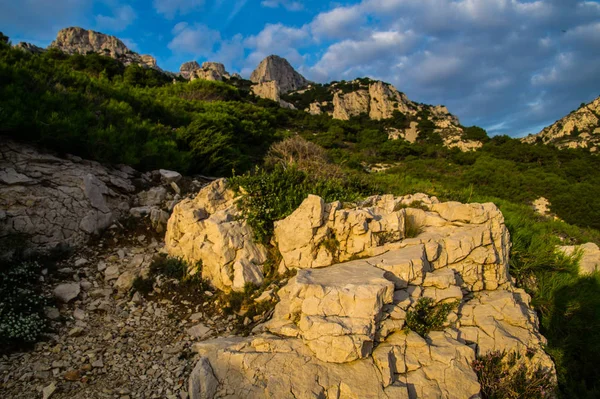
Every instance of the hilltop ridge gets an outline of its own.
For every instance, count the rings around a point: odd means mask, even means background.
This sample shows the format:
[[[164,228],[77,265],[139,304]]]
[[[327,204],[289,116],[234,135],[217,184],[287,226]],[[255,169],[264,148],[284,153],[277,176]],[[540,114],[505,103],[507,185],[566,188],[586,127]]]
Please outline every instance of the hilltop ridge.
[[[537,134],[528,136],[522,139],[523,142],[531,144],[541,141],[542,143],[555,145],[560,148],[587,148],[592,152],[597,152],[600,145],[600,96],[594,100],[586,104],[582,103],[579,108],[568,115],[558,120],[553,124],[545,128]]]

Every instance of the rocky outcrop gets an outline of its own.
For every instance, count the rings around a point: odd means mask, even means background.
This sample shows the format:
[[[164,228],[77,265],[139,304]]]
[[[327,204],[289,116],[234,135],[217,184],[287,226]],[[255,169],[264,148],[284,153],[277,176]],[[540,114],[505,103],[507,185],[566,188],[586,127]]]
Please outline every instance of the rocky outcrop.
[[[125,65],[134,64],[149,68],[158,69],[155,58],[149,55],[140,55],[132,51],[117,37],[77,27],[69,27],[59,31],[55,40],[50,44],[49,48],[56,48],[68,54],[81,54],[96,53],[114,58],[120,61]]]
[[[464,130],[457,117],[449,113],[448,109],[442,105],[433,106],[417,103],[409,100],[405,94],[398,91],[393,85],[379,81],[375,81],[368,79],[357,79],[350,82],[337,82],[317,88],[310,87],[305,90],[297,91],[290,94],[290,99],[301,97],[312,90],[318,90],[313,96],[325,97],[323,92],[324,87],[331,95],[331,101],[312,102],[305,111],[317,116],[325,111],[335,119],[346,120],[363,114],[374,120],[388,120],[395,119],[387,129],[388,138],[392,140],[403,139],[412,143],[416,142],[419,135],[423,118],[427,119],[426,125],[434,128],[426,130],[426,134],[439,134],[445,146],[449,148],[458,148],[462,151],[472,151],[482,147],[484,143],[474,140],[467,140],[464,136]]]
[[[213,62],[204,62],[201,67],[196,61],[194,61],[183,63],[180,69],[180,75],[185,78],[190,80],[201,79],[203,80],[220,81],[231,79],[231,75],[225,70],[224,64]]]
[[[544,197],[541,197],[532,202],[532,207],[535,212],[542,216],[549,216],[551,211],[551,204],[549,200]]]
[[[226,291],[242,291],[248,282],[259,286],[263,280],[263,265],[267,258],[267,252],[263,245],[254,243],[252,232],[235,205],[233,192],[227,188],[224,179],[215,181],[200,191],[194,199],[185,199],[176,205],[169,220],[165,239],[166,249],[171,256],[184,259],[193,267],[200,265],[202,277],[207,280],[216,288]],[[198,271],[194,267],[190,272],[194,274]]]
[[[275,242],[282,255],[282,269],[297,269],[297,275],[276,293],[280,299],[270,320],[254,329],[255,336],[223,338],[199,343],[193,347],[201,357],[190,379],[190,397],[233,397],[262,398],[266,397],[455,398],[480,397],[480,386],[471,365],[477,356],[495,350],[528,353],[522,360],[553,375],[554,365],[543,349],[546,340],[539,334],[537,317],[530,306],[530,297],[522,290],[514,288],[508,273],[509,236],[502,214],[494,204],[440,203],[437,199],[420,194],[406,197],[376,196],[353,206],[342,207],[339,203],[325,204],[321,198],[310,195],[293,214],[276,224]],[[407,315],[422,298],[430,298],[433,303],[458,303],[446,319],[442,331],[432,331],[423,337],[406,329]]]
[[[274,81],[281,94],[284,94],[290,91],[301,89],[307,86],[309,82],[291,66],[287,60],[275,55],[270,55],[262,61],[259,65],[252,73],[250,79],[255,84]]]
[[[75,156],[62,157],[42,152],[31,146],[7,140],[0,147],[0,241],[15,235],[24,236],[34,249],[45,250],[60,246],[76,247],[86,243],[90,238],[124,217],[147,218],[156,232],[161,233],[165,231],[171,211],[181,198],[181,190],[177,183],[183,178],[177,171],[159,170],[142,174],[125,165],[110,167]]]
[[[293,105],[281,99],[281,95],[280,90],[275,81],[269,81],[267,82],[263,82],[252,85],[251,90],[254,95],[258,97],[268,99],[279,103],[282,108],[296,109]]]
[[[42,248],[50,248],[61,245],[79,245],[85,242],[90,236],[109,226],[114,221],[129,212],[129,197],[135,190],[131,180],[137,174],[133,169],[123,166],[118,169],[108,168],[96,162],[86,161],[76,157],[65,159],[53,155],[41,153],[32,147],[5,140],[0,149],[0,238],[16,234],[27,236],[34,246]]]
[[[589,242],[581,245],[571,246],[562,246],[558,247],[558,250],[567,256],[579,256],[579,268],[580,274],[589,274],[600,270],[600,248],[594,243]]]
[[[38,54],[42,53],[46,50],[42,48],[30,43],[24,42],[19,42],[18,44],[14,45],[14,48],[22,50],[26,52],[34,54]]]
[[[344,94],[337,92],[334,94],[333,103],[333,119],[349,120],[351,117],[369,113],[369,106],[370,100],[368,91],[364,90],[359,90]]]
[[[391,85],[378,81],[377,81],[369,85],[370,106],[369,113],[370,118],[378,120],[392,118],[394,111],[399,111],[406,114],[411,113],[412,109],[411,106],[412,104],[403,92],[402,94]]]
[[[597,152],[600,145],[600,97],[587,104],[582,104],[580,108],[554,123],[535,135],[530,135],[522,139],[523,142],[532,144],[539,141],[545,144],[553,144],[560,148],[587,148],[592,152]]]

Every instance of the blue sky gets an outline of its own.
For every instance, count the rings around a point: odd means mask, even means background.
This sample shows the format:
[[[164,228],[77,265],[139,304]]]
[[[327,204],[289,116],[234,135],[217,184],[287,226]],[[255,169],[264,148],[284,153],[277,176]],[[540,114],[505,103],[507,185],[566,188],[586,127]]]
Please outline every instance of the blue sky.
[[[0,28],[13,42],[26,41],[46,47],[61,27],[78,26],[118,36],[135,51],[155,56],[163,69],[177,71],[182,63],[190,60],[223,62],[229,72],[239,72],[246,78],[265,55],[276,54],[285,57],[305,76],[313,81],[322,82],[367,76],[392,83],[412,100],[433,104],[444,104],[466,125],[480,125],[491,133],[518,136],[537,132],[578,107],[581,102],[588,102],[600,95],[600,0],[358,0],[354,1],[244,0],[21,0],[0,0]]]

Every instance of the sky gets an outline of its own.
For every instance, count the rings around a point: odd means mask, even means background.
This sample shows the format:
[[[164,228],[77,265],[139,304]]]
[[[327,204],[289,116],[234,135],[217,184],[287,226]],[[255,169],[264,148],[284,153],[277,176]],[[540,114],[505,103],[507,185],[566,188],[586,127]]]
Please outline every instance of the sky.
[[[155,56],[161,68],[176,72],[184,61],[215,61],[224,63],[228,71],[241,73],[246,79],[264,57],[274,54],[287,58],[294,67],[310,80],[322,83],[366,77],[390,82],[412,100],[430,104],[443,104],[467,126],[477,125],[486,129],[490,135],[503,134],[518,137],[538,131],[600,95],[600,0],[369,0],[341,1],[309,0],[25,0],[0,0],[0,30],[14,42],[25,41],[45,47],[53,40],[60,28],[78,26],[117,36],[134,51]]]

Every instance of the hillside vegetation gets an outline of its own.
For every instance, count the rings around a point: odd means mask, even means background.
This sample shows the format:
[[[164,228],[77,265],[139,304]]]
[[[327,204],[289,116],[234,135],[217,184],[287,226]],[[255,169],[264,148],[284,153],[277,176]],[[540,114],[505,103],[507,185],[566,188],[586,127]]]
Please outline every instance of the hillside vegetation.
[[[529,145],[507,137],[488,138],[483,129],[472,127],[467,129],[467,135],[486,142],[480,151],[466,153],[442,147],[437,136],[424,126],[415,145],[402,140],[390,141],[385,129],[390,126],[402,126],[405,122],[401,113],[388,120],[374,121],[363,115],[346,121],[334,120],[326,115],[312,116],[304,112],[280,108],[275,102],[256,98],[249,93],[247,81],[233,79],[228,83],[201,81],[183,82],[156,71],[135,66],[125,67],[113,59],[94,54],[69,56],[53,50],[35,56],[0,42],[0,134],[35,143],[55,150],[109,163],[124,163],[142,170],[162,168],[174,169],[183,173],[228,176],[235,175],[234,184],[248,186],[256,193],[257,203],[249,203],[246,210],[260,229],[261,239],[268,238],[274,220],[284,217],[297,207],[307,193],[318,193],[330,200],[353,199],[375,193],[404,194],[422,192],[447,200],[496,203],[504,213],[512,237],[511,272],[518,284],[530,292],[541,320],[542,332],[548,339],[548,350],[557,364],[561,394],[566,398],[591,398],[600,396],[600,341],[597,337],[600,326],[600,275],[579,277],[576,262],[555,254],[554,245],[600,241],[600,158],[583,149],[563,150],[539,144]],[[301,157],[296,149],[287,154],[285,148],[267,153],[272,144],[296,134],[318,145],[310,148],[320,155]],[[549,198],[553,211],[564,222],[540,217],[530,209],[529,202],[541,196]],[[383,173],[367,174],[363,167],[375,163],[385,163],[392,167]],[[325,94],[314,91],[315,100]],[[298,98],[306,103],[313,100]]]

